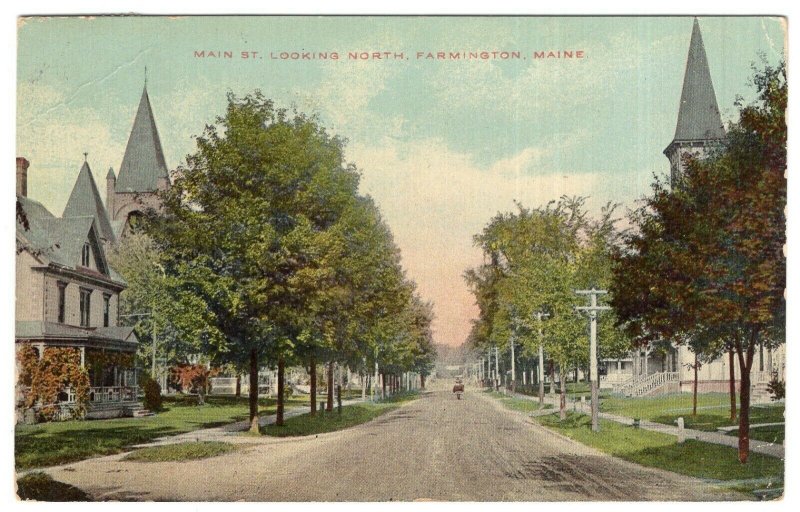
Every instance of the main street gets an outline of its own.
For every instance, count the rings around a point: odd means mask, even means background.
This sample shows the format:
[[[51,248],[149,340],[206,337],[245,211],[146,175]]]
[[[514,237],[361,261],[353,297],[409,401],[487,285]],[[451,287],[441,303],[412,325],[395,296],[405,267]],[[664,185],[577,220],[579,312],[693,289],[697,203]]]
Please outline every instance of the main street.
[[[256,438],[243,435],[229,436],[226,440],[244,445],[239,451],[206,460],[173,463],[121,462],[121,455],[87,460],[47,471],[56,479],[80,487],[97,500],[361,501],[466,500],[470,501],[631,500],[711,500],[744,499],[742,495],[725,492],[699,480],[635,465],[598,452],[544,429],[522,414],[507,409],[486,394],[468,391],[460,402],[446,390],[436,390],[370,422],[347,430],[306,438]]]

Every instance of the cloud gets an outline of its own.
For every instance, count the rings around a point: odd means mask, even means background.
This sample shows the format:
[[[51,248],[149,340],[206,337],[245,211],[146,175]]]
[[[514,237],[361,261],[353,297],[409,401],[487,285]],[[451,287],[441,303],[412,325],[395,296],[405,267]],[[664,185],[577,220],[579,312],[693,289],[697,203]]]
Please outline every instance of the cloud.
[[[386,138],[376,145],[353,145],[348,152],[349,159],[355,160],[363,172],[361,190],[375,197],[402,251],[403,264],[424,298],[433,301],[437,318],[434,324],[437,341],[452,344],[462,343],[468,335],[471,319],[477,317],[477,309],[461,275],[466,269],[481,263],[482,254],[472,244],[472,239],[496,212],[513,210],[515,199],[527,206],[541,206],[564,195],[590,196],[586,206],[596,213],[609,199],[633,201],[649,182],[650,175],[632,179],[629,174],[585,173],[566,173],[547,170],[559,151],[550,146],[531,146],[510,157],[482,166],[475,163],[469,154],[453,151],[439,139],[404,142]],[[573,140],[565,140],[565,145],[579,144],[585,134],[577,133]]]
[[[26,157],[31,163],[28,175],[28,192],[31,197],[43,203],[56,215],[61,214],[77,177],[84,158],[83,153],[87,152],[90,165],[102,196],[105,197],[105,176],[109,166],[119,167],[124,150],[124,143],[111,132],[109,120],[117,117],[114,113],[106,112],[102,115],[94,109],[70,107],[70,116],[66,117],[53,107],[63,103],[65,98],[60,92],[41,84],[21,82],[18,87],[17,155]]]

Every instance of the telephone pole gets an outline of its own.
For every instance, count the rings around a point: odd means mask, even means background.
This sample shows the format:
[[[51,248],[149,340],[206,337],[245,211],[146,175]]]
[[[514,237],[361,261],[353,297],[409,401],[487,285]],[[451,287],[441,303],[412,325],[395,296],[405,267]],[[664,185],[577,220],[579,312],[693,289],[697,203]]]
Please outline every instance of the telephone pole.
[[[543,334],[542,321],[550,316],[550,314],[539,311],[534,314],[538,322],[539,328],[539,339],[538,354],[539,358],[538,367],[539,395],[539,402],[541,406],[544,401],[544,371]]]
[[[510,336],[511,360],[511,390],[513,394],[515,391],[516,376],[515,371],[515,358],[514,339],[514,335]]]
[[[497,346],[494,346],[495,356],[495,381],[494,386],[496,391],[499,390],[500,375],[499,372],[499,350]]]
[[[590,324],[590,366],[592,431],[599,432],[599,423],[598,419],[599,409],[598,384],[597,377],[597,343],[596,339],[597,323],[597,316],[598,312],[612,309],[608,306],[597,306],[597,296],[609,293],[605,290],[598,290],[594,288],[588,290],[575,290],[576,295],[588,295],[590,298],[590,306],[585,306],[575,307],[575,311],[584,311],[589,314]]]

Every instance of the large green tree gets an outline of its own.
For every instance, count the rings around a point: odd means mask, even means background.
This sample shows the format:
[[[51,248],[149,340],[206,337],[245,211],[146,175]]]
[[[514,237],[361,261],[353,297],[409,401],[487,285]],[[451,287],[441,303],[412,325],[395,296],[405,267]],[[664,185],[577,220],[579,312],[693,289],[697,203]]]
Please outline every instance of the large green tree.
[[[785,112],[788,98],[785,65],[756,71],[754,81],[759,98],[752,105],[739,105],[739,120],[729,128],[723,148],[706,158],[686,158],[686,173],[671,187],[657,180],[653,187],[653,193],[631,218],[635,228],[626,239],[627,247],[617,255],[614,273],[614,306],[622,323],[632,335],[645,342],[660,338],[694,342],[692,349],[703,354],[719,350],[719,340],[724,338],[735,353],[740,369],[739,460],[746,463],[749,452],[750,377],[755,353],[759,345],[779,343],[784,339],[786,262],[783,251],[785,242],[786,173],[786,131]]]
[[[147,229],[162,254],[167,274],[181,274],[180,288],[205,303],[214,320],[208,331],[217,331],[224,336],[202,336],[194,340],[219,363],[249,363],[251,429],[258,430],[258,371],[264,358],[278,365],[279,374],[315,333],[314,308],[331,277],[330,261],[337,250],[332,228],[355,199],[358,182],[357,169],[344,163],[343,140],[329,135],[316,119],[276,107],[258,92],[240,98],[229,93],[226,112],[196,138],[197,149],[175,173],[172,187],[162,195],[162,214],[150,217]],[[282,422],[283,396],[279,392],[278,419]]]
[[[497,214],[474,240],[485,254],[487,263],[467,272],[465,276],[476,297],[481,313],[473,328],[471,342],[482,350],[489,346],[502,347],[504,353],[508,352],[509,341],[513,338],[519,354],[538,358],[538,345],[543,345],[548,359],[558,365],[561,384],[561,413],[565,413],[565,380],[568,370],[588,367],[588,340],[586,334],[586,320],[576,315],[574,307],[580,299],[574,294],[574,289],[590,287],[605,288],[611,279],[611,250],[620,235],[614,227],[613,206],[606,206],[597,220],[587,216],[583,198],[565,198],[542,207],[532,209],[518,205],[518,212]],[[628,339],[614,325],[612,313],[601,317],[599,333],[601,354],[606,357],[618,357],[629,349]],[[541,326],[533,319],[537,312],[548,313],[549,319]]]

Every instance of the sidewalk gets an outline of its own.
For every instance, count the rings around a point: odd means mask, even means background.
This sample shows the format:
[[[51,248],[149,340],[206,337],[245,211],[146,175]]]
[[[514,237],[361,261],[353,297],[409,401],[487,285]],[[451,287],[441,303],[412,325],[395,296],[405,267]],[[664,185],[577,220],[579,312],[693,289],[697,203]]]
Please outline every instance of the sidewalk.
[[[693,429],[680,429],[676,426],[658,423],[642,419],[639,423],[639,428],[662,433],[685,439],[693,439],[704,442],[728,446],[734,448],[738,448],[738,438],[718,432],[710,432]],[[785,447],[781,444],[776,444],[757,440],[750,438],[750,451],[783,459],[785,458]],[[550,414],[558,411],[560,402],[559,395],[546,394],[544,398],[545,403],[553,404],[554,408],[535,412],[534,416]],[[589,400],[582,403],[578,401],[567,401],[567,409],[585,414],[592,414]],[[633,425],[634,419],[629,417],[600,412],[598,417],[627,425]],[[538,397],[505,391],[507,396],[538,401]]]
[[[133,446],[132,448],[140,448],[175,444],[187,442],[210,441],[231,441],[230,436],[237,436],[242,439],[247,439],[237,435],[250,429],[250,424],[248,420],[245,420],[216,427],[197,430],[175,435],[160,437],[149,442]],[[286,419],[304,414],[309,412],[309,405],[290,407],[284,410],[284,419]],[[265,416],[259,416],[259,425],[262,427],[275,423],[276,419],[276,414],[272,414]],[[342,400],[342,407],[362,402],[361,398]],[[334,412],[336,409],[336,404],[334,404]]]

